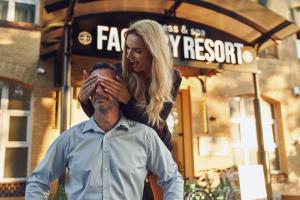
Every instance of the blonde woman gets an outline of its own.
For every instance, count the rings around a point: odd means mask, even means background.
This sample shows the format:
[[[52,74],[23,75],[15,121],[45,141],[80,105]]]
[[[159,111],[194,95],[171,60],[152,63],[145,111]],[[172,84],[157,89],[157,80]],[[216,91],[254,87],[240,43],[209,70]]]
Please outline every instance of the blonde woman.
[[[171,135],[167,125],[166,120],[171,110],[177,95],[182,78],[180,72],[173,67],[173,61],[168,39],[160,24],[152,20],[141,20],[132,24],[128,29],[125,35],[125,45],[122,57],[122,77],[117,77],[117,81],[102,77],[93,77],[87,78],[84,74],[84,80],[78,97],[83,109],[88,116],[92,116],[94,111],[89,98],[91,94],[95,89],[96,85],[101,84],[105,92],[118,100],[121,104],[120,108],[125,116],[136,121],[146,124],[155,130],[169,150],[172,150],[171,141]],[[149,179],[154,196],[156,200],[162,199],[162,190],[156,185],[156,177],[150,174]]]

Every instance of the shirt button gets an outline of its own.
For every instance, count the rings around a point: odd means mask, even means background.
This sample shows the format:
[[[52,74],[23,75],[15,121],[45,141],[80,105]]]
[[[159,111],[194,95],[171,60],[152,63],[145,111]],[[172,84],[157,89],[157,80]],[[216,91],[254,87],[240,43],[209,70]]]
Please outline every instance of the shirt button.
[[[106,149],[105,148],[104,153],[107,153],[109,151]]]
[[[107,171],[109,169],[105,167],[104,170]]]

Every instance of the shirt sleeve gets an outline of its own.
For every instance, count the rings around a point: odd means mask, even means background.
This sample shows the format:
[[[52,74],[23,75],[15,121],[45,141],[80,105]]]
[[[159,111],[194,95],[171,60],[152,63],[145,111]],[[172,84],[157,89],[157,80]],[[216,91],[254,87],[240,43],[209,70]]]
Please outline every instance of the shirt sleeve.
[[[55,179],[59,177],[64,171],[66,166],[66,162],[65,149],[67,145],[65,141],[64,135],[63,134],[53,142],[49,148],[47,152],[45,157],[33,172],[31,176],[27,179],[25,195],[25,200],[46,200],[49,194],[50,187],[50,183]]]
[[[184,185],[182,177],[178,170],[177,164],[175,162],[169,150],[165,146],[156,134],[150,129],[146,137],[147,151],[148,155],[147,168],[156,175],[158,176],[158,183],[164,190],[164,200],[183,200],[183,189]]]

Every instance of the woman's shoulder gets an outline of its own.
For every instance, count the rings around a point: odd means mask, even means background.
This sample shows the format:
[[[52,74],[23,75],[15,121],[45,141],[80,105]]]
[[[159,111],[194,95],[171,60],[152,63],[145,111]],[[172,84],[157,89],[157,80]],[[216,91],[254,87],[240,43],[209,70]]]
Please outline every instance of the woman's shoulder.
[[[173,67],[173,76],[174,82],[175,82],[182,79],[182,74],[181,73],[177,68]]]

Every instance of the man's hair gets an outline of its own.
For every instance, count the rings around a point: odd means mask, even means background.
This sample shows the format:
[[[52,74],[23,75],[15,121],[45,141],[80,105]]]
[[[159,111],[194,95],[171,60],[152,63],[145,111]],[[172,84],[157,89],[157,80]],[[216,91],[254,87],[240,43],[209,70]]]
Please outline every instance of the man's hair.
[[[89,76],[94,70],[99,69],[108,69],[112,71],[114,75],[119,76],[121,76],[121,73],[119,69],[113,65],[108,63],[103,63],[100,62],[96,63],[90,66],[88,73]]]

